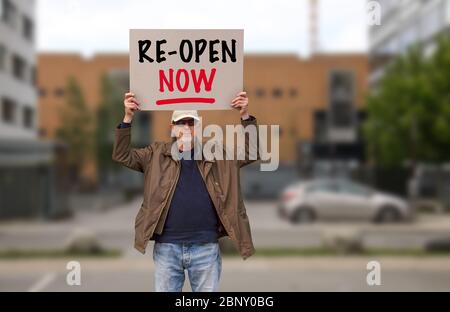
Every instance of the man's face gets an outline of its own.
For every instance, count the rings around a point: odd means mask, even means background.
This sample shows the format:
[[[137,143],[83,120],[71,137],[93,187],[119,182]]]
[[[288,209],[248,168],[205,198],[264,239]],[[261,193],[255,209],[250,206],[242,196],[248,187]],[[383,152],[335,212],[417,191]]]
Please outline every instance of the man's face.
[[[192,118],[183,118],[183,119],[176,121],[178,122],[173,122],[171,125],[171,130],[176,139],[182,141],[182,143],[190,143],[193,141],[194,133],[195,120]]]

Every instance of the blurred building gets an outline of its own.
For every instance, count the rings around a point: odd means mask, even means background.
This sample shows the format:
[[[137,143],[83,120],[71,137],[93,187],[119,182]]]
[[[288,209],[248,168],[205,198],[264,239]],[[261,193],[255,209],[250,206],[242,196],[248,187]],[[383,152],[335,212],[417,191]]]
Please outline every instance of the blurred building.
[[[21,0],[0,0],[0,148],[0,218],[29,217],[47,217],[55,213],[58,209],[63,208],[58,200],[53,181],[54,177],[52,169],[53,153],[55,146],[51,143],[45,143],[38,140],[37,129],[37,95],[35,75],[36,71],[35,36],[35,1]]]
[[[245,56],[244,67],[244,87],[251,99],[250,110],[258,119],[260,124],[269,125],[280,125],[280,157],[282,167],[287,169],[282,171],[295,175],[299,169],[297,165],[301,159],[303,164],[326,163],[337,160],[346,163],[360,163],[364,161],[364,145],[359,132],[359,127],[364,115],[364,95],[367,90],[368,60],[365,54],[317,54],[306,60],[292,54],[251,54]],[[58,112],[63,108],[66,102],[64,88],[69,77],[74,77],[80,84],[89,107],[95,109],[100,101],[100,82],[102,75],[107,74],[120,82],[124,92],[128,87],[128,54],[99,54],[89,59],[73,54],[44,53],[39,55],[38,67],[39,101],[39,129],[43,137],[53,138],[61,122]],[[138,113],[142,118],[139,142],[143,143],[145,134],[153,140],[169,140],[170,112],[159,112],[147,117],[148,113]],[[234,124],[238,123],[237,112],[231,111],[203,111],[204,124],[214,123],[219,125]],[[83,172],[96,180],[96,167],[94,161]],[[146,130],[145,124],[150,125]]]
[[[371,26],[369,31],[370,61],[370,85],[376,86],[377,82],[383,74],[385,67],[393,57],[404,52],[411,46],[416,43],[420,43],[424,45],[425,50],[428,54],[434,49],[436,36],[441,33],[449,30],[450,24],[450,1],[446,0],[429,0],[425,1],[409,0],[404,1],[378,0],[381,6],[381,25],[377,25]]]

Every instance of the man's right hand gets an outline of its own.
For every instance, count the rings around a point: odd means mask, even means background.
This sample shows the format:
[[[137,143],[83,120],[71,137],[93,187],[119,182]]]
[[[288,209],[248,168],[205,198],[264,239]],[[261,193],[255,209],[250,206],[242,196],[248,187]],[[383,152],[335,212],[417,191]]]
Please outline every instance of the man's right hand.
[[[129,92],[125,94],[124,99],[124,105],[125,115],[123,121],[123,122],[127,123],[131,123],[133,119],[134,113],[139,110],[140,110],[140,105],[137,101],[135,97],[135,94]]]

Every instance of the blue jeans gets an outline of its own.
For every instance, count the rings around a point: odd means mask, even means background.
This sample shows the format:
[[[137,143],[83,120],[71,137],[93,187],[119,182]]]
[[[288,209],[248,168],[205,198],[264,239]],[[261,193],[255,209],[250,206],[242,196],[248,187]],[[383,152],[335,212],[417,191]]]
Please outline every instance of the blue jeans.
[[[185,269],[187,270],[191,287],[193,292],[206,292],[217,291],[218,289],[222,263],[220,251],[218,243],[163,243],[155,242],[153,253],[153,258],[155,265],[155,291],[160,292],[181,292],[184,284],[185,276]]]

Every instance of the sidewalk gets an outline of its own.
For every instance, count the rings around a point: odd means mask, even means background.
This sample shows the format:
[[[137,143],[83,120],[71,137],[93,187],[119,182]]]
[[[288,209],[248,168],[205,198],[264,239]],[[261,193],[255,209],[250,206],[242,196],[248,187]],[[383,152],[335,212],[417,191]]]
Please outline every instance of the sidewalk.
[[[450,291],[450,261],[446,258],[397,258],[383,257],[375,259],[364,257],[322,257],[300,258],[250,258],[244,261],[236,257],[230,258],[224,257],[220,291]],[[150,255],[138,258],[104,259],[78,259],[81,265],[81,286],[68,286],[66,282],[66,265],[68,261],[77,259],[0,261],[0,291],[149,291],[154,291],[153,280],[154,267]],[[381,266],[381,286],[368,286],[366,282],[367,271],[366,264],[373,260],[378,260]],[[186,276],[184,291],[190,291],[189,283]]]

